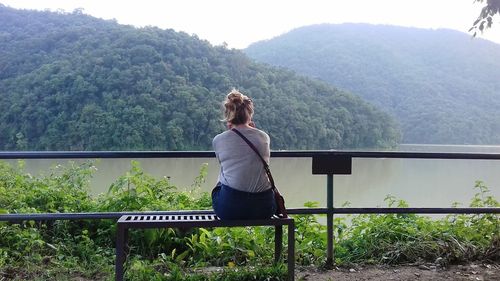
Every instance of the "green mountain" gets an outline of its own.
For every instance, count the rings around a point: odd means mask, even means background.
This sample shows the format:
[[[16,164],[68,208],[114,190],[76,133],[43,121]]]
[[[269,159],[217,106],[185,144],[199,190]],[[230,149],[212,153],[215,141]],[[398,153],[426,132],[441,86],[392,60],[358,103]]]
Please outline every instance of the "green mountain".
[[[153,27],[137,28],[91,17],[80,12],[60,13],[17,10],[0,5],[0,133],[0,150],[210,150],[212,137],[223,131],[221,103],[227,93],[234,87],[251,96],[256,106],[255,121],[258,127],[270,133],[272,149],[320,149],[394,146],[399,140],[399,130],[389,115],[351,94],[336,89],[323,82],[297,75],[292,72],[255,63],[242,52],[221,46],[215,46],[188,34]]]
[[[299,28],[270,40],[254,43],[245,50],[246,54],[260,62],[288,68],[309,76],[318,78],[347,91],[358,94],[368,101],[392,114],[401,124],[404,143],[471,144],[500,144],[500,45],[459,32],[450,30],[435,30],[364,24],[323,24]]]

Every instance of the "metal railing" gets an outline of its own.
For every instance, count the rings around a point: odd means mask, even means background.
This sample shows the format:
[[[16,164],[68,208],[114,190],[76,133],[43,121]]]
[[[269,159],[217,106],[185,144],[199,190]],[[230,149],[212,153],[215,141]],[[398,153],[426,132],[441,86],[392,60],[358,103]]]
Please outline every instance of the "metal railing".
[[[312,158],[312,174],[323,174],[327,176],[327,208],[292,208],[287,211],[290,215],[307,214],[327,214],[327,264],[333,264],[333,215],[338,214],[404,214],[500,214],[500,208],[378,208],[336,208],[333,204],[333,180],[335,174],[351,174],[352,158],[390,158],[413,159],[451,159],[474,160],[500,160],[500,154],[496,153],[443,153],[421,152],[343,151],[272,151],[270,157],[283,158],[287,157],[298,158]],[[214,152],[208,151],[173,152],[135,151],[73,152],[0,152],[0,159],[63,159],[122,158],[215,158]],[[110,219],[117,220],[123,215],[151,214],[164,215],[199,213],[214,213],[210,210],[194,210],[190,211],[118,212],[92,213],[55,213],[33,214],[0,214],[0,221],[16,222],[30,220],[40,221],[57,220],[91,220]]]

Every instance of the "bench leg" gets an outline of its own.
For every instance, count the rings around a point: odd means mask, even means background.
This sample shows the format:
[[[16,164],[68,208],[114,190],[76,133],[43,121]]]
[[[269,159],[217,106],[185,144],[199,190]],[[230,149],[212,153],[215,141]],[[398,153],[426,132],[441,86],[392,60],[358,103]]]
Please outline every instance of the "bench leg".
[[[294,233],[295,227],[293,220],[288,226],[288,276],[288,280],[290,281],[294,281],[295,258],[295,231]]]
[[[118,281],[123,281],[124,273],[124,263],[126,259],[126,249],[125,249],[127,241],[126,242],[128,234],[127,236],[128,229],[118,224],[117,230],[116,245],[116,249],[115,272],[115,280]]]
[[[275,264],[276,264],[280,261],[282,252],[282,248],[283,226],[281,225],[276,225],[275,228]]]

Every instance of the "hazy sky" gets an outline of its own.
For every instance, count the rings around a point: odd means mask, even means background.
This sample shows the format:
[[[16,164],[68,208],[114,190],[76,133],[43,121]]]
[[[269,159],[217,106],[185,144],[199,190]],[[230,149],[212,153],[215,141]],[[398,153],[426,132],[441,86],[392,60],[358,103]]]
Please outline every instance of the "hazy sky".
[[[426,28],[447,28],[467,32],[479,14],[481,5],[471,0],[155,0],[46,0],[0,0],[2,4],[15,8],[43,9],[72,11],[76,8],[83,8],[86,14],[105,19],[115,19],[122,24],[131,24],[137,26],[156,26],[199,35],[200,39],[205,39],[216,45],[226,42],[231,48],[244,48],[253,42],[271,38],[301,26],[322,23],[362,23],[385,24]],[[500,43],[500,17],[497,16],[492,29],[486,31],[480,37]]]

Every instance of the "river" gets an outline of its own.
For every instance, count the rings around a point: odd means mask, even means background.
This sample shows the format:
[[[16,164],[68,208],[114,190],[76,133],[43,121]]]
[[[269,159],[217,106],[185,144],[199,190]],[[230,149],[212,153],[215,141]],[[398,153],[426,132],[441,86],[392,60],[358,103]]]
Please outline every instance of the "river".
[[[348,201],[350,207],[385,207],[384,199],[388,194],[407,201],[411,207],[450,207],[455,201],[466,207],[476,192],[474,185],[477,180],[482,180],[496,198],[500,200],[500,160],[447,160],[433,159],[353,158],[352,175],[334,175],[334,205],[339,207]],[[288,207],[302,207],[305,202],[316,201],[322,206],[326,206],[326,176],[311,174],[312,159],[306,158],[275,158],[271,159],[271,169],[278,187],[285,197]],[[216,181],[219,167],[215,158],[192,158],[158,159],[144,158],[146,159],[133,159],[140,162],[144,171],[158,177],[169,177],[172,183],[182,190],[190,188],[202,165],[208,163],[208,174],[205,182],[202,186],[202,191],[210,191]],[[113,181],[130,169],[130,159],[99,159],[95,164],[97,169],[90,183],[93,195],[106,192]],[[452,152],[500,153],[500,146],[457,146],[435,145],[402,145],[398,150],[405,151]],[[86,160],[26,159],[26,171],[34,175],[47,172],[49,167],[69,161],[81,162]],[[12,163],[17,160],[7,160]]]

